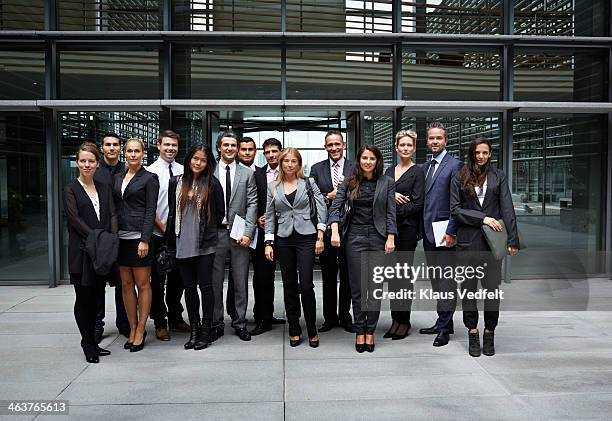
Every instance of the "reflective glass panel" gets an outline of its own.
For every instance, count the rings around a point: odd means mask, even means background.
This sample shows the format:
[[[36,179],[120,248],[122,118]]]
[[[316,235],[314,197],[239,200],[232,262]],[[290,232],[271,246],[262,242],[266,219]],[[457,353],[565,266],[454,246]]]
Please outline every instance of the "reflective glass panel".
[[[45,142],[43,117],[41,113],[17,112],[0,112],[0,268],[0,280],[47,280],[49,275],[48,267],[47,204],[47,184]]]
[[[155,99],[161,96],[161,82],[159,76],[159,58],[157,49],[136,51],[102,51],[98,50],[78,51],[60,51],[60,99]]]
[[[265,0],[261,1],[249,0],[174,0],[173,30],[185,30],[210,31],[277,32],[281,31],[281,0]]]
[[[83,31],[150,31],[161,30],[161,0],[57,0],[60,30]]]
[[[410,0],[401,2],[402,8],[402,32],[434,33],[449,34],[453,33],[462,34],[501,34],[501,28],[502,0]]]
[[[390,50],[364,51],[343,51],[287,50],[287,99],[369,99],[374,100],[391,99],[392,93],[392,59]]]
[[[20,0],[2,0],[0,3],[0,30],[44,30],[44,0],[30,0],[26,1]]]
[[[45,53],[42,51],[29,51],[25,49],[16,50],[0,51],[0,55],[2,58],[0,65],[0,99],[11,100],[43,99],[45,95]]]

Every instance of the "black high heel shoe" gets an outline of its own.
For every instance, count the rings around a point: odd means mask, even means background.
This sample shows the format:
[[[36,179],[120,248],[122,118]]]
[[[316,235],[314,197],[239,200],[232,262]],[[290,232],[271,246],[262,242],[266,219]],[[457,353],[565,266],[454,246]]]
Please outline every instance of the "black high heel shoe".
[[[296,347],[300,345],[302,340],[301,336],[300,338],[299,336],[297,340],[292,340],[290,336],[290,345],[292,347]]]
[[[145,340],[147,335],[147,331],[145,330],[143,334],[143,338],[141,343],[137,345],[138,344],[133,344],[131,348],[130,347],[130,352],[138,352],[142,350],[144,348],[145,344]]]
[[[363,336],[365,335],[356,335],[356,337],[355,348],[358,353],[362,353],[365,352],[366,348],[365,346],[365,342],[364,343],[359,343],[358,344],[357,339],[359,336]],[[364,342],[365,340],[365,338],[366,337],[364,337]]]
[[[128,341],[127,341],[124,343],[123,348],[126,350],[130,350],[132,348],[133,344],[134,343]]]
[[[365,350],[370,353],[374,352],[375,348],[374,337],[373,335],[366,335],[366,337]],[[370,336],[371,336],[373,342],[370,344],[367,343],[367,337]]]
[[[383,338],[393,338],[397,335],[397,331],[401,324],[394,320],[388,331],[383,335]]]
[[[309,337],[309,346],[313,348],[317,348],[319,346],[319,342],[318,335],[316,335],[312,338]],[[316,340],[312,339],[316,337],[317,338]]]
[[[406,338],[409,334],[410,329],[411,327],[410,323],[406,324],[400,324],[394,335],[392,336],[392,340],[400,340]],[[405,330],[403,330],[403,333],[399,333],[402,332],[402,327],[405,327]]]

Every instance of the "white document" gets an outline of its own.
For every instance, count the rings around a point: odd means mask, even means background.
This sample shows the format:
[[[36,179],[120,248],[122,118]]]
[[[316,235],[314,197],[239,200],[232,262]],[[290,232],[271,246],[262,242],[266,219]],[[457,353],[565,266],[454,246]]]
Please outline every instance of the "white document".
[[[449,220],[442,220],[444,221],[440,221],[432,222],[432,226],[435,242],[436,247],[440,247],[445,245],[445,243],[442,243],[443,238],[446,233],[447,225],[448,227]]]
[[[232,227],[230,234],[230,238],[231,238],[237,241],[241,239],[244,235],[246,227],[246,220],[238,215],[235,215],[233,222]],[[250,248],[254,249],[256,248],[258,233],[256,229],[254,238],[250,245]]]

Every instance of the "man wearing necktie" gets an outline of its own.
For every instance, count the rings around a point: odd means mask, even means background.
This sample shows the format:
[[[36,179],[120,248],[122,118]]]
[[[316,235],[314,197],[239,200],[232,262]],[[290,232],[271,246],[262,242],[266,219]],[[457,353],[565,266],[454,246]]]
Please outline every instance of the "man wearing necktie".
[[[350,314],[351,294],[348,279],[348,271],[344,257],[344,250],[331,246],[329,229],[324,238],[324,249],[319,257],[322,276],[323,310],[324,322],[318,332],[326,332],[337,326],[342,326],[346,332],[353,332],[352,319]],[[339,186],[345,179],[353,173],[354,163],[350,160],[344,157],[345,143],[341,132],[337,130],[330,130],[325,136],[324,145],[328,155],[327,159],[313,165],[309,175],[314,179],[321,192],[326,199],[328,211],[335,197]],[[340,276],[339,288],[338,285],[338,272]]]
[[[190,327],[182,318],[183,307],[180,301],[184,291],[183,282],[178,269],[173,270],[162,276],[158,273],[156,259],[154,259],[151,271],[152,305],[150,316],[154,320],[156,339],[163,341],[171,340],[168,328],[182,332],[190,332]],[[183,174],[183,166],[175,161],[180,141],[180,136],[172,130],[165,130],[160,133],[157,143],[157,148],[160,154],[159,158],[152,164],[145,169],[156,174],[160,184],[153,236],[151,241],[155,253],[163,243],[169,210],[168,205],[168,191],[170,179]]]
[[[230,270],[232,275],[234,295],[233,299],[235,312],[232,316],[232,326],[235,330],[236,335],[242,340],[247,341],[251,339],[250,334],[246,328],[246,313],[248,301],[248,278],[250,251],[249,247],[254,237],[257,219],[257,190],[253,171],[240,165],[236,161],[238,136],[232,131],[224,131],[218,137],[216,147],[219,157],[219,164],[215,170],[215,175],[223,188],[226,205],[226,215],[219,230],[219,240],[213,266],[213,289],[215,300],[213,316],[213,325],[215,333],[211,338],[216,339],[224,334],[224,313],[223,286],[226,259],[229,253],[230,261]],[[245,220],[245,230],[243,236],[237,241],[229,237],[236,215]]]
[[[423,214],[423,246],[428,267],[442,267],[453,266],[454,261],[453,256],[457,229],[454,221],[450,213],[450,183],[463,166],[462,162],[448,154],[445,148],[448,140],[445,127],[439,122],[433,122],[429,127],[427,133],[427,147],[432,153],[432,159],[426,162],[422,168],[425,175],[425,194]],[[437,334],[432,346],[445,346],[449,340],[449,334],[454,333],[453,324],[453,316],[456,304],[457,285],[453,279],[440,278],[433,276],[431,280],[433,290],[437,292],[453,292],[456,299],[438,299],[437,304],[438,319],[432,327],[419,329],[421,334]],[[432,226],[432,222],[449,220],[445,235],[440,243],[436,244]]]

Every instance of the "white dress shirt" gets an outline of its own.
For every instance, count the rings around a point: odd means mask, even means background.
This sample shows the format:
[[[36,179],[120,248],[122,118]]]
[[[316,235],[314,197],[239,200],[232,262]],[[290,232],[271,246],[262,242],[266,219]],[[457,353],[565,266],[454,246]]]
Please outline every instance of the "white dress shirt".
[[[434,157],[431,159],[437,161],[437,163],[433,169],[431,176],[432,177],[440,166],[440,163],[441,165],[443,159],[447,153],[446,149],[445,149],[441,152],[440,152],[438,156]],[[432,170],[431,166],[430,164],[429,170]]]
[[[277,177],[279,171],[279,167],[277,165],[277,167],[273,169],[268,165],[268,168],[266,172],[267,182],[268,183],[275,181]]]
[[[161,223],[165,224],[167,221],[169,211],[168,196],[168,190],[170,178],[169,168],[172,167],[173,176],[182,175],[184,171],[184,166],[174,161],[169,163],[160,157],[152,164],[145,169],[148,171],[154,173],[158,176],[159,184],[159,191],[156,214]],[[156,225],[154,228],[154,234],[161,237],[163,235]]]
[[[482,206],[484,201],[487,189],[487,182],[486,178],[485,181],[481,189],[479,186],[475,187],[475,191],[480,204]]]
[[[255,172],[256,168],[257,168],[254,162],[249,166],[245,165],[244,163],[240,162],[239,164],[242,166],[251,170],[254,172]]]
[[[233,189],[235,185],[234,183],[236,171],[236,167],[237,165],[235,161],[229,164],[225,163],[223,160],[219,160],[218,166],[219,176],[219,181],[223,189],[223,196],[225,201],[226,195],[226,166],[229,165],[230,169],[230,180],[231,186]],[[222,224],[228,224],[227,217],[224,217]],[[226,216],[228,212],[226,209]],[[231,198],[231,191],[230,196]]]

